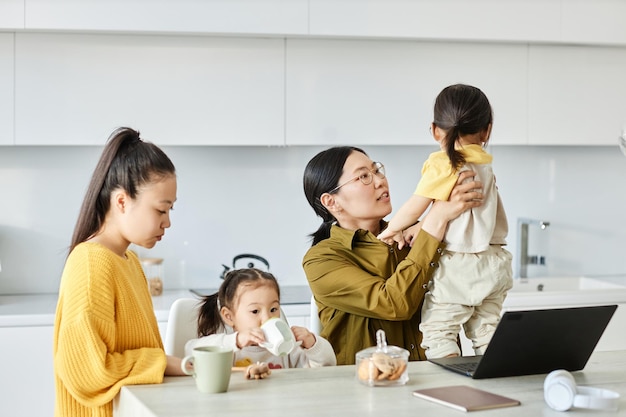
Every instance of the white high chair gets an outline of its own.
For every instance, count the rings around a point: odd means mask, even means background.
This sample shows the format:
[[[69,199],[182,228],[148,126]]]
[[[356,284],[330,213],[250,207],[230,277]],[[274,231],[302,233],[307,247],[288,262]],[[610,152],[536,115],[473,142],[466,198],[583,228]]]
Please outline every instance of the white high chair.
[[[184,349],[186,341],[197,338],[197,322],[201,300],[193,298],[181,298],[174,301],[170,309],[168,319],[164,344],[164,349],[166,354],[182,358],[186,355]]]
[[[318,310],[315,300],[314,296],[312,294],[310,302],[310,323],[309,328],[312,333],[319,335],[322,329],[321,320],[320,322]]]

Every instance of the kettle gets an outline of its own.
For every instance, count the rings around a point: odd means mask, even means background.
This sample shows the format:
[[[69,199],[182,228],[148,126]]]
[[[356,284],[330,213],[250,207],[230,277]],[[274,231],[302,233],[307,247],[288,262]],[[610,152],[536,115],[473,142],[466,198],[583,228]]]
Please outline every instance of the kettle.
[[[222,264],[224,268],[220,276],[221,279],[224,279],[226,275],[231,269],[248,268],[253,268],[262,269],[266,271],[269,271],[270,266],[268,261],[264,258],[258,255],[252,254],[239,254],[234,257],[232,263],[232,268],[226,265]],[[244,266],[237,266],[237,261],[247,261],[247,264]],[[265,268],[261,268],[257,267],[254,261],[257,261],[265,265]]]

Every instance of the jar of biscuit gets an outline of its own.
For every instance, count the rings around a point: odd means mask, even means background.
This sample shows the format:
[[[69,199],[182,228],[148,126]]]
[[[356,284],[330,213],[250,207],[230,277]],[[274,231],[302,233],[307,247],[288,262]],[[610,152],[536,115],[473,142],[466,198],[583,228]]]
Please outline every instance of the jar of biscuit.
[[[386,340],[385,332],[381,329],[376,332],[377,342],[377,346],[359,351],[356,355],[356,362],[357,378],[359,382],[369,386],[384,386],[405,385],[409,378],[407,370],[409,351],[405,349],[395,346],[388,346]]]
[[[163,290],[163,258],[141,258],[140,261],[144,271],[148,284],[149,289],[152,296],[157,296],[162,294]]]

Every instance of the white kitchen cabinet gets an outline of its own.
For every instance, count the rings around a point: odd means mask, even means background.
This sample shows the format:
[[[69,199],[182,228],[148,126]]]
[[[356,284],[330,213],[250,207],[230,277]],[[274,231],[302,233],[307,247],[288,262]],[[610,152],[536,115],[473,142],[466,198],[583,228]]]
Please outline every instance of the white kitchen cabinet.
[[[17,33],[16,37],[15,118],[15,142],[19,145],[103,145],[107,137],[118,126],[129,126],[140,130],[144,139],[163,145],[284,145],[284,41],[280,39],[159,36],[139,36]]]
[[[24,14],[25,0],[0,0],[0,29],[24,29]]]
[[[529,52],[529,78],[528,83],[529,109],[528,124],[530,145],[616,145],[622,127],[626,122],[626,48],[618,47],[562,46],[531,45]]]
[[[0,130],[0,145],[4,145],[13,144],[14,138],[14,39],[15,35],[11,33],[0,33],[0,92]],[[0,16],[2,16],[2,6],[0,6]]]
[[[562,41],[569,43],[583,43],[612,44],[626,44],[626,23],[624,19],[626,15],[626,3],[622,0],[569,0],[561,2],[562,12],[561,24],[562,28]]]
[[[435,145],[429,131],[433,115],[433,104],[437,95],[445,86],[456,83],[468,83],[481,88],[489,98],[493,107],[495,120],[492,138],[494,144],[525,144],[527,140],[526,120],[527,116],[527,46],[488,44],[346,40],[305,40],[289,39],[287,43],[286,106],[286,145],[325,145],[348,144],[371,145]]]
[[[513,0],[496,1],[488,0],[426,0],[417,1],[389,0],[310,0],[310,34],[331,36],[409,38],[459,40],[536,41],[557,41],[560,37],[560,24],[561,0],[545,0],[541,1]]]
[[[498,0],[424,0],[416,1],[394,0],[206,0],[153,1],[149,0],[27,0],[2,0],[0,4],[0,29],[48,30],[98,32],[212,34],[222,35],[319,36],[375,38],[432,39],[478,41],[546,42],[596,44],[626,44],[626,32],[621,20],[626,12],[626,4],[621,0]]]
[[[0,403],[2,407],[2,415],[14,417],[53,416],[55,399],[52,344],[53,336],[53,326],[32,326],[30,327],[0,327],[0,357],[3,361],[2,372],[0,376]]]
[[[299,35],[306,34],[308,30],[308,0],[205,0],[201,1],[193,0],[162,1],[144,0],[54,0],[27,0],[26,5],[26,29],[45,30],[51,29],[91,31],[207,33],[226,34],[286,34]]]

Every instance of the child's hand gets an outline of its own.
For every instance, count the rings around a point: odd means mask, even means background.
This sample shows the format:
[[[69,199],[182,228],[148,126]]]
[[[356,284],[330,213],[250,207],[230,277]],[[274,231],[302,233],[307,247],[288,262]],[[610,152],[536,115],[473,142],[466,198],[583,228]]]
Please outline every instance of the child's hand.
[[[294,334],[296,341],[302,341],[302,347],[307,349],[311,347],[316,343],[316,339],[314,334],[310,332],[307,328],[298,326],[292,326],[291,329]]]
[[[403,233],[405,240],[407,244],[412,247],[413,244],[418,234],[421,229],[422,224],[423,223],[419,222],[414,225],[406,229]]]
[[[259,328],[253,328],[244,330],[238,332],[236,337],[237,347],[240,349],[244,347],[251,346],[259,345],[260,343],[265,342],[264,332]]]
[[[393,231],[388,228],[377,236],[378,239],[391,246],[394,242],[398,242],[398,249],[402,249],[406,243],[402,231]]]

